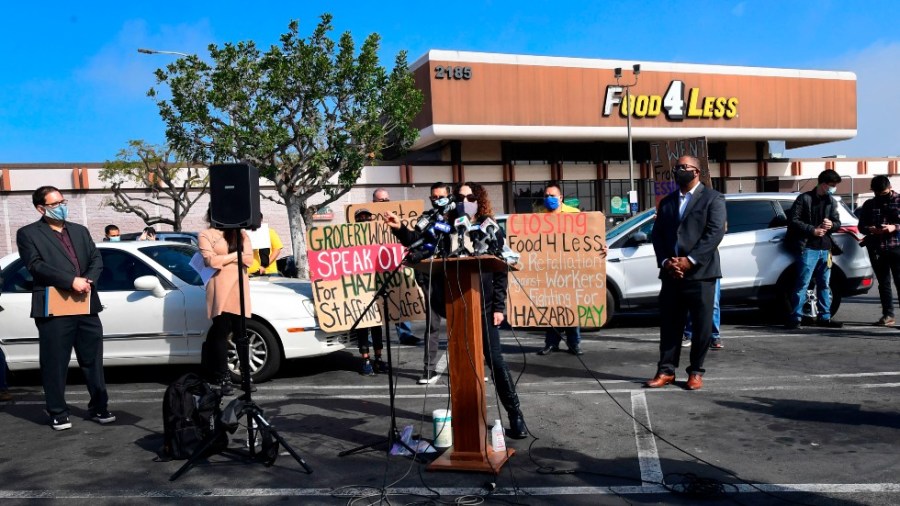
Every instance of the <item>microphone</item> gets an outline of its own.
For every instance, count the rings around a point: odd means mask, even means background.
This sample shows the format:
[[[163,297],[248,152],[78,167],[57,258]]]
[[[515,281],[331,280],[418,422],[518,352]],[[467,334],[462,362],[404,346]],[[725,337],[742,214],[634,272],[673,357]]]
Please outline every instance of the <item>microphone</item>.
[[[431,225],[432,226],[423,232],[422,237],[410,245],[407,249],[412,250],[426,243],[431,239],[437,240],[441,234],[450,233],[452,229],[449,224],[441,221],[437,221]]]
[[[480,224],[480,230],[484,233],[486,237],[487,249],[494,250],[498,249],[498,239],[496,234],[499,229],[499,225],[492,218],[488,217]]]
[[[466,248],[465,241],[466,234],[471,229],[472,225],[468,217],[464,215],[457,218],[454,222],[454,227],[458,235],[457,247],[456,252],[461,256],[466,256],[471,252]]]
[[[405,262],[408,265],[412,265],[432,256],[435,252],[435,245],[431,243],[427,243],[422,246],[422,248],[416,251],[410,251],[407,256]]]

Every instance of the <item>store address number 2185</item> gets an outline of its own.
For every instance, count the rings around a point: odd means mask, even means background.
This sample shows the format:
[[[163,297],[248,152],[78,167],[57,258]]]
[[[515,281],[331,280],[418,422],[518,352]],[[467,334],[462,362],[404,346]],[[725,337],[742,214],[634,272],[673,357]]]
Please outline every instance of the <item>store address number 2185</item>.
[[[472,76],[472,69],[468,66],[443,66],[439,65],[434,67],[434,79],[470,80]]]

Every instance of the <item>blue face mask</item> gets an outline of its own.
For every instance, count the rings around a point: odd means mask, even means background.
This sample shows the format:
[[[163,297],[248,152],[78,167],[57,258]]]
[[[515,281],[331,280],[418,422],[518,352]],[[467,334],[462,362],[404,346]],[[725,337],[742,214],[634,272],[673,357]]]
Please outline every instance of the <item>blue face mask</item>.
[[[827,193],[830,195],[832,195],[836,194],[837,188],[835,187],[830,187],[830,185],[827,189]]]
[[[66,221],[68,214],[67,204],[61,204],[54,208],[45,208],[45,216],[52,219],[60,221]]]
[[[555,210],[560,207],[560,199],[555,196],[544,196],[544,207],[551,211]]]
[[[122,239],[121,238],[120,236],[112,236],[114,237],[109,237],[109,241],[112,242],[118,242]]]

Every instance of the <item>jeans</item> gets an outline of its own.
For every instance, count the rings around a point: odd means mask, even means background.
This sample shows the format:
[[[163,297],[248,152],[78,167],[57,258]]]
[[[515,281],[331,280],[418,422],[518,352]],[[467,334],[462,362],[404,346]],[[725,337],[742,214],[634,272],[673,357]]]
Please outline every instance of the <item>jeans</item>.
[[[545,338],[545,347],[558,347],[562,339],[560,331],[565,331],[567,345],[569,349],[573,349],[579,346],[581,341],[580,327],[568,327],[566,328],[551,328],[546,331]]]
[[[415,339],[415,337],[412,332],[410,322],[400,322],[395,325],[396,332],[398,337],[398,339],[401,343]]]
[[[712,329],[712,339],[720,339],[720,288],[721,284],[720,279],[716,279],[715,293],[713,310]],[[690,316],[690,312],[689,310],[683,333],[684,336],[690,339],[692,336],[692,320]]]
[[[798,269],[798,277],[791,300],[793,310],[792,317],[794,321],[802,321],[803,307],[807,300],[807,290],[811,279],[815,279],[817,298],[818,319],[823,320],[831,320],[830,308],[832,298],[829,284],[831,271],[829,264],[830,251],[826,250],[803,249],[797,256],[796,264]]]
[[[878,288],[882,311],[883,316],[887,316],[894,317],[893,298],[891,284],[891,277],[898,291],[900,291],[900,249],[884,250],[869,247],[868,251],[871,262],[878,284]]]

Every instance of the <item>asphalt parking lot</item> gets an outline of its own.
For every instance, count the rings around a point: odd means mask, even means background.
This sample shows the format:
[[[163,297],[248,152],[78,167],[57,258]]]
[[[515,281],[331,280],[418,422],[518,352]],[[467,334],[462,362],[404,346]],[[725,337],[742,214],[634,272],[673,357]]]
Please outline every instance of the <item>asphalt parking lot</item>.
[[[726,312],[723,318],[724,350],[709,352],[704,389],[692,393],[676,386],[646,391],[640,384],[655,373],[658,324],[651,316],[632,316],[609,328],[585,334],[582,358],[560,352],[543,358],[534,354],[543,344],[539,333],[502,333],[506,356],[519,380],[518,388],[528,427],[536,438],[507,442],[517,452],[498,475],[425,471],[422,463],[374,449],[339,458],[337,453],[382,438],[389,429],[389,400],[386,376],[360,377],[355,353],[341,352],[323,358],[295,361],[276,379],[260,386],[254,397],[269,420],[314,471],[309,475],[284,451],[272,468],[215,455],[172,483],[167,479],[182,463],[152,461],[162,442],[161,402],[165,386],[189,368],[180,367],[109,368],[111,407],[119,421],[105,428],[84,419],[87,395],[77,371],[71,371],[68,398],[73,408],[73,429],[56,433],[46,424],[38,374],[17,372],[11,379],[16,401],[0,405],[0,497],[4,503],[58,501],[76,504],[211,502],[265,504],[288,501],[303,504],[369,504],[383,494],[394,504],[423,504],[474,498],[498,504],[714,504],[897,504],[900,500],[898,445],[900,438],[900,330],[870,326],[879,315],[875,290],[870,295],[846,300],[839,316],[848,323],[844,329],[804,329],[788,332],[754,311]],[[397,422],[428,438],[432,437],[431,412],[448,404],[447,375],[428,387],[416,385],[423,348],[394,345]],[[237,432],[230,447],[242,448],[246,433]],[[498,413],[493,393],[488,398],[489,413]],[[688,378],[680,371],[679,384]]]

